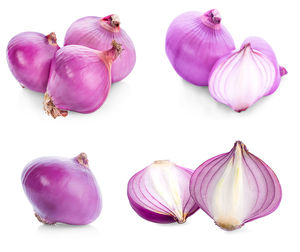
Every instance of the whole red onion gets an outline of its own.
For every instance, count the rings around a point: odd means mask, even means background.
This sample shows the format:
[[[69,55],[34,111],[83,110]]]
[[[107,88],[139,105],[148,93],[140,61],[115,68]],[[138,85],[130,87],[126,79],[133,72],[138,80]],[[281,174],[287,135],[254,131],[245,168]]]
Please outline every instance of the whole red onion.
[[[208,82],[209,74],[215,62],[221,57],[229,53],[235,49],[233,38],[222,24],[220,16],[217,10],[211,10],[203,14],[199,12],[188,12],[176,17],[169,27],[166,38],[166,53],[173,67],[180,76],[187,81],[193,84],[201,86],[207,86]]]
[[[70,110],[82,113],[89,113],[98,109],[105,101],[109,92],[111,84],[111,67],[112,63],[120,54],[122,50],[121,45],[114,41],[112,43],[112,48],[106,51],[99,51],[78,45],[72,45],[61,48],[56,54],[53,60],[50,73],[47,90],[44,101],[44,108],[47,113],[52,115],[55,119],[58,116],[66,116]]]
[[[72,159],[57,157],[43,157],[32,161],[26,166],[22,174],[22,182],[25,193],[33,206],[37,219],[46,224],[65,223],[75,225],[81,225],[88,224],[95,220],[100,215],[102,204],[100,192],[96,181],[88,166],[88,160],[85,153],[81,153],[76,157]]]
[[[122,44],[124,51],[117,60],[113,63],[112,68],[112,83],[122,80],[132,71],[136,61],[136,55],[134,45],[132,41],[125,31],[120,27],[120,21],[117,15],[113,14],[102,18],[93,16],[84,17],[74,22],[69,28],[66,34],[65,39],[65,45],[81,45],[86,46],[90,48],[102,51],[108,50],[111,46],[111,42],[113,39],[117,41]]]
[[[51,61],[59,47],[56,42],[56,37],[55,33],[51,33],[46,36],[40,33],[32,32],[24,32],[17,35],[11,39],[8,45],[7,50],[7,59],[9,67],[16,79],[20,82],[22,86],[38,92],[45,92],[47,87],[48,80],[51,63]]]

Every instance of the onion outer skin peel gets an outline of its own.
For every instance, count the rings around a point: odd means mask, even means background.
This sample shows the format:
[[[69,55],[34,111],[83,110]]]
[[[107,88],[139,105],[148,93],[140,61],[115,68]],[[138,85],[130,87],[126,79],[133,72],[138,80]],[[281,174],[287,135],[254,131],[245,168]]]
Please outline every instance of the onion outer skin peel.
[[[160,160],[153,163],[133,176],[128,183],[127,194],[131,206],[139,216],[149,221],[159,223],[170,223],[177,222],[180,224],[184,223],[188,217],[198,210],[198,208],[190,197],[188,189],[189,180],[192,173],[192,170],[178,166],[167,160]]]
[[[74,45],[66,46],[59,50],[52,62],[48,86],[44,99],[44,110],[54,118],[61,116],[67,116],[69,110],[81,113],[90,113],[98,109],[105,101],[109,92],[111,84],[111,69],[112,63],[122,52],[122,45],[113,40],[111,44],[111,49],[104,51],[99,51],[85,47],[85,46]]]
[[[110,49],[112,40],[116,40],[118,43],[122,44],[124,51],[117,60],[113,63],[111,72],[112,76],[112,83],[120,81],[127,77],[133,69],[136,61],[136,54],[134,45],[132,41],[125,31],[120,26],[120,21],[118,16],[114,14],[102,18],[94,16],[89,16],[79,19],[72,24],[69,28],[65,36],[65,40],[64,45],[81,45],[86,46],[93,49],[103,51]]]
[[[260,159],[249,152],[245,145],[238,140],[231,151],[217,156],[206,161],[197,168],[193,174],[190,183],[190,191],[191,195],[200,208],[212,218],[218,226],[225,230],[230,231],[240,228],[246,223],[270,214],[277,209],[281,201],[282,193],[280,184],[274,172]]]
[[[213,9],[203,14],[199,12],[190,12],[184,13],[174,19],[167,32],[165,48],[166,49],[166,53],[175,71],[185,80],[193,84],[201,86],[207,86],[208,82],[209,74],[215,62],[221,57],[228,54],[235,49],[233,38],[221,23],[221,18],[217,10]]]
[[[88,224],[95,220],[99,215],[102,207],[102,203],[100,191],[96,181],[93,175],[89,169],[87,155],[82,153],[72,159],[57,157],[45,157],[34,160],[25,167],[22,176],[22,182],[24,191],[34,208],[36,218],[42,223],[52,225],[58,222],[73,225],[83,225]]]
[[[22,86],[34,91],[43,93],[46,91],[50,69],[52,59],[59,48],[56,41],[56,36],[54,32],[53,32],[46,36],[40,33],[34,32],[24,32],[15,36],[9,41],[7,49],[7,61],[10,69],[15,78],[20,82]]]

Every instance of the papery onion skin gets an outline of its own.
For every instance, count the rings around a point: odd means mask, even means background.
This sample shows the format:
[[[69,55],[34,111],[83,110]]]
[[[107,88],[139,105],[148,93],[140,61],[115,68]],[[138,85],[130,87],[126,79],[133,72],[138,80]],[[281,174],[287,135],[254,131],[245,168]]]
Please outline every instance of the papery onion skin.
[[[136,54],[134,45],[132,41],[125,31],[120,27],[120,22],[117,16],[113,14],[103,18],[92,16],[84,17],[74,22],[69,28],[66,34],[65,39],[65,45],[81,45],[86,46],[90,48],[98,50],[103,51],[107,50],[111,48],[111,41],[114,40],[118,41],[122,46],[124,50],[118,59],[113,63],[112,68],[112,83],[120,81],[126,77],[131,72],[134,67],[136,60]]]
[[[276,75],[273,86],[272,87],[265,95],[269,95],[274,93],[277,89],[280,83],[281,77],[286,74],[287,74],[287,70],[283,67],[278,65],[277,59],[275,53],[270,45],[263,39],[259,37],[249,37],[245,39],[246,40],[242,43],[242,47],[243,47],[248,44],[250,44],[252,48],[266,55],[273,64],[276,70]]]
[[[54,118],[58,116],[66,116],[69,110],[82,113],[90,113],[98,109],[103,104],[107,97],[111,86],[111,66],[113,61],[122,53],[122,46],[113,40],[111,49],[107,51],[99,51],[85,47],[86,46],[74,45],[66,46],[60,49],[55,56],[52,63],[47,91],[44,101],[44,110]]]
[[[190,182],[190,191],[191,195],[200,208],[210,216],[215,222],[219,226],[223,229],[230,231],[240,228],[247,222],[266,216],[276,210],[280,203],[282,195],[281,187],[277,177],[270,167],[260,159],[249,152],[245,145],[238,140],[230,152],[219,155],[208,160],[199,166],[192,175]]]
[[[154,161],[155,162],[134,175],[128,182],[127,194],[131,206],[139,216],[149,221],[157,223],[174,223],[172,222],[184,223],[186,219],[198,210],[198,207],[190,196],[189,193],[189,181],[193,171],[189,169],[181,167],[167,160]],[[170,179],[174,183],[172,188],[178,193],[174,193],[174,197],[181,200],[181,203],[176,202],[175,206],[169,205],[162,195],[172,193],[171,191],[163,191],[161,186],[162,186],[160,179],[164,179],[164,182]],[[155,172],[161,173],[155,180]],[[160,190],[155,187],[155,183],[158,183],[157,187],[161,187]],[[177,207],[176,203],[180,206],[176,209],[172,209],[172,207]],[[167,189],[171,190],[170,184],[168,184]],[[168,169],[165,173],[160,169]],[[177,202],[171,197],[171,201]],[[179,191],[175,190],[176,186]],[[169,177],[165,175],[169,173]],[[151,169],[153,173],[151,175]]]
[[[102,206],[102,201],[100,191],[95,178],[89,168],[86,153],[82,153],[73,159],[57,157],[43,157],[32,161],[26,165],[22,174],[22,183],[24,191],[34,208],[35,214],[39,221],[48,224],[62,223],[74,225],[84,225],[93,222],[100,214]]]
[[[241,112],[246,110],[264,96],[268,94],[273,87],[275,81],[277,68],[275,68],[273,62],[264,54],[252,48],[251,44],[247,43],[239,50],[231,53],[219,59],[215,64],[210,74],[209,81],[209,89],[210,93],[215,100],[224,104],[230,107],[237,112]]]
[[[215,62],[221,57],[228,54],[235,49],[233,38],[222,24],[220,16],[217,10],[211,10],[203,14],[199,12],[190,12],[184,13],[174,19],[167,32],[165,48],[166,48],[166,53],[175,71],[185,80],[193,84],[201,86],[207,86],[208,82],[209,74]]]
[[[10,69],[16,79],[20,82],[22,86],[34,91],[40,92],[44,93],[46,91],[48,80],[51,63],[51,61],[59,47],[56,42],[56,37],[55,33],[51,33],[46,36],[40,33],[34,32],[24,32],[15,36],[9,41],[7,49],[7,61]]]

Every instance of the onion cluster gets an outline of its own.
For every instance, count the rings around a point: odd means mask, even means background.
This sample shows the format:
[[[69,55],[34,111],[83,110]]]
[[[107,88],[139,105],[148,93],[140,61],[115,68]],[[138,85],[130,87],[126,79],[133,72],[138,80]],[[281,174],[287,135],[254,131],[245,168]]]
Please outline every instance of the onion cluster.
[[[274,52],[270,45],[263,38],[253,37],[247,38],[243,43],[240,49],[235,51],[235,47],[232,37],[221,23],[221,18],[218,11],[214,9],[203,14],[196,12],[189,12],[176,17],[169,27],[166,38],[166,53],[172,65],[177,73],[185,80],[193,84],[201,86],[208,86],[210,93],[215,100],[225,104],[238,112],[244,111],[264,96],[272,94],[278,87],[282,76],[287,73],[286,69],[279,66]]]
[[[84,113],[90,113],[96,110],[103,104],[107,97],[110,89],[111,83],[119,81],[125,78],[132,70],[135,64],[136,57],[134,45],[130,38],[124,30],[120,28],[120,21],[117,15],[110,15],[103,18],[97,17],[85,17],[78,20],[72,24],[66,33],[64,47],[61,48],[57,45],[55,33],[51,33],[46,36],[42,34],[34,32],[26,32],[16,35],[9,43],[7,49],[7,59],[9,67],[16,79],[20,82],[22,86],[30,89],[34,91],[45,93],[44,100],[44,110],[54,118],[58,116],[66,116],[69,110]]]

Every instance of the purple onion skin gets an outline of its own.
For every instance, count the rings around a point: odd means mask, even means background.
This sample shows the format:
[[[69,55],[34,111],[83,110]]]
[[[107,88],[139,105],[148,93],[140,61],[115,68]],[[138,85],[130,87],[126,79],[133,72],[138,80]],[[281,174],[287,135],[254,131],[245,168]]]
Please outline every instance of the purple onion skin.
[[[103,61],[100,61],[97,51],[81,46],[67,46],[60,49],[57,53],[52,63],[47,92],[52,98],[55,105],[62,110],[70,110],[82,113],[89,113],[98,109],[104,102],[110,90],[110,84],[109,71]]]
[[[127,192],[127,194],[128,198],[131,206],[136,213],[142,218],[152,222],[164,224],[173,223],[177,221],[172,217],[168,215],[165,215],[153,212],[142,207],[136,203],[135,202]]]
[[[46,91],[48,80],[51,63],[51,61],[59,47],[56,43],[56,38],[54,32],[46,36],[40,33],[32,32],[24,32],[17,35],[11,39],[8,45],[7,50],[7,61],[10,69],[14,76],[21,84],[23,86],[31,90],[44,93]],[[48,36],[55,36],[51,37]]]
[[[92,222],[100,215],[102,204],[100,192],[96,181],[93,175],[87,166],[78,162],[76,158],[71,159],[56,157],[43,157],[32,161],[25,168],[22,175],[22,182],[24,191],[32,205],[38,219],[46,224],[63,223],[74,225],[84,225]]]
[[[86,46],[90,48],[98,50],[103,51],[107,50],[111,48],[111,41],[114,40],[121,44],[124,50],[118,59],[113,63],[111,72],[112,76],[112,83],[120,81],[126,77],[131,72],[134,67],[136,60],[136,54],[133,42],[127,34],[122,28],[116,29],[114,32],[106,29],[101,26],[100,23],[101,18],[94,16],[87,16],[89,17],[84,17],[74,22],[69,28],[65,36],[65,45],[81,45]]]
[[[203,14],[199,12],[188,12],[176,17],[170,26],[167,32],[165,48],[166,48],[166,53],[172,65],[177,73],[185,80],[193,84],[201,86],[207,86],[210,72],[215,62],[221,57],[228,54],[235,49],[233,38],[222,24],[220,24],[221,19],[218,15],[216,10],[211,10]],[[214,12],[217,16],[212,16]]]
[[[282,75],[288,74],[285,68],[278,65],[277,59],[275,54],[271,46],[263,39],[259,37],[249,37],[245,39],[245,40],[242,44],[241,48],[248,44],[251,44],[251,48],[252,48],[266,55],[273,64],[276,70],[276,77],[273,86],[265,96],[273,94],[277,89],[280,83]]]

